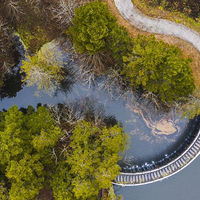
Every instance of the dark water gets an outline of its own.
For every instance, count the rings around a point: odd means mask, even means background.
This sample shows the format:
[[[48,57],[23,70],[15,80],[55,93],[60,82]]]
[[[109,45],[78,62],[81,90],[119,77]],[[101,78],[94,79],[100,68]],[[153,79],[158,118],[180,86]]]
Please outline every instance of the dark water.
[[[179,121],[176,123],[180,128],[180,130],[169,136],[163,135],[153,135],[151,129],[147,126],[142,117],[138,114],[130,110],[129,106],[129,102],[122,99],[120,99],[117,101],[110,99],[107,93],[98,89],[98,85],[92,88],[88,88],[88,85],[85,85],[80,82],[76,82],[73,86],[70,92],[62,93],[64,92],[57,92],[57,95],[53,97],[48,96],[47,94],[43,94],[42,96],[38,97],[34,95],[36,87],[28,87],[24,86],[22,90],[18,92],[16,97],[12,98],[4,98],[0,103],[0,109],[7,109],[13,105],[17,105],[19,107],[26,107],[29,105],[35,106],[39,103],[52,105],[56,105],[58,103],[65,103],[83,99],[87,98],[92,99],[104,109],[106,115],[111,115],[115,117],[125,128],[125,132],[129,132],[131,137],[131,143],[130,147],[126,152],[124,156],[124,163],[141,165],[145,162],[149,162],[153,160],[162,158],[167,153],[173,151],[180,142],[188,133],[187,128],[188,124],[186,119]]]
[[[174,110],[168,113],[156,110],[151,102],[144,100],[138,100],[138,98],[127,94],[127,98],[116,98],[117,95],[114,90],[112,96],[102,89],[105,81],[106,77],[102,77],[98,78],[93,86],[85,82],[84,78],[80,79],[78,78],[81,72],[78,70],[76,65],[72,63],[68,63],[65,67],[69,70],[76,71],[75,76],[67,78],[74,81],[67,81],[62,85],[61,89],[56,91],[55,95],[51,97],[47,94],[43,94],[39,97],[35,96],[36,86],[32,87],[27,87],[22,85],[19,69],[20,64],[14,69],[12,74],[6,78],[8,79],[5,85],[1,88],[0,93],[1,98],[0,105],[0,110],[7,109],[15,104],[19,107],[26,107],[29,105],[35,106],[39,103],[53,105],[60,103],[65,103],[78,101],[81,102],[87,101],[87,99],[92,99],[95,104],[99,106],[104,110],[105,114],[114,117],[125,127],[125,132],[130,132],[130,148],[126,151],[122,161],[120,163],[121,166],[141,165],[146,162],[157,161],[176,150],[185,139],[189,133],[193,131],[197,123],[198,122],[191,121],[188,123],[187,119],[180,120],[180,115]],[[186,195],[179,194],[181,190],[183,194],[187,192],[184,187],[193,192],[196,184],[192,181],[197,181],[197,177],[200,176],[198,166],[200,167],[200,159],[198,159],[181,172],[174,176],[169,178],[169,180],[140,187],[133,187],[121,188],[118,192],[123,194],[125,200],[158,200],[156,199],[167,200],[189,199],[194,200],[199,198],[190,198]],[[158,124],[163,129],[163,126],[167,124],[167,129],[165,130],[160,130]],[[195,169],[198,176],[195,176],[194,169]],[[193,187],[190,186],[190,181]]]
[[[200,198],[200,192],[199,188],[200,182],[200,157],[199,157],[195,160],[188,166],[184,169],[178,173],[160,182],[158,182],[142,186],[130,187],[115,187],[115,190],[118,195],[121,194],[123,195],[123,200],[199,200]]]
[[[66,103],[88,98],[93,100],[96,104],[100,105],[106,114],[115,117],[121,124],[125,128],[125,132],[130,133],[130,148],[125,153],[123,159],[120,163],[121,166],[141,165],[146,162],[157,161],[163,158],[165,154],[169,154],[175,150],[186,137],[191,129],[192,123],[188,123],[187,119],[180,120],[180,116],[173,110],[167,114],[161,111],[157,111],[151,102],[144,100],[139,100],[136,94],[132,95],[128,94],[126,98],[121,97],[117,99],[118,95],[115,90],[111,94],[103,90],[107,78],[104,76],[97,78],[94,85],[92,86],[86,82],[85,78],[79,78],[82,72],[79,70],[79,66],[71,62],[66,62],[67,59],[70,60],[69,55],[67,55],[62,52],[62,58],[65,59],[65,67],[68,73],[65,83],[63,83],[61,88],[51,97],[47,94],[43,94],[39,97],[35,96],[36,86],[32,87],[29,87],[22,85],[21,78],[22,78],[19,72],[21,61],[19,64],[7,78],[5,85],[1,89],[1,94],[0,109],[7,109],[15,104],[19,107],[26,107],[29,105],[35,106],[39,103],[53,105],[60,103]],[[162,120],[168,125],[164,124],[164,130],[159,130],[157,127],[161,123],[161,129],[163,129]],[[22,52],[22,57],[24,60],[24,52],[22,46],[20,46],[20,52]]]

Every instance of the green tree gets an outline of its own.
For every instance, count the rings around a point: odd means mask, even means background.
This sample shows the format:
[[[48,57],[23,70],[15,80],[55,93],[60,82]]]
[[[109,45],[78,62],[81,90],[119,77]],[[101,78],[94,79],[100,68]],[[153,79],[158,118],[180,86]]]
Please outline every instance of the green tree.
[[[62,142],[58,143],[61,136],[61,130],[54,125],[54,120],[48,109],[42,106],[38,107],[37,110],[30,106],[22,112],[15,105],[5,112],[0,112],[0,117],[3,122],[0,126],[0,199],[21,200],[34,199],[46,185],[51,185],[53,190],[55,199],[59,200],[90,199],[96,199],[99,191],[104,188],[110,188],[115,177],[120,172],[120,168],[117,163],[121,157],[121,153],[125,150],[127,135],[123,133],[123,129],[117,125],[108,128],[101,125],[101,128],[94,126],[91,122],[81,121],[69,128],[72,133],[67,139],[62,136]],[[109,191],[110,198],[113,198],[113,191]],[[56,162],[53,161],[51,151],[56,158]],[[65,149],[61,149],[64,145]]]
[[[44,186],[44,171],[43,169],[44,167],[40,161],[41,157],[38,153],[32,156],[28,154],[24,154],[24,156],[21,160],[17,161],[11,160],[6,170],[6,175],[12,184],[12,186],[9,192],[9,198],[12,200],[22,200],[33,199],[39,192]]]
[[[101,52],[109,52],[117,61],[121,59],[120,55],[125,55],[126,52],[130,50],[131,41],[128,35],[128,33],[124,28],[120,26],[116,23],[116,19],[110,12],[107,5],[99,2],[92,2],[80,7],[75,10],[75,16],[72,22],[73,26],[70,27],[70,31],[73,37],[73,42],[76,52],[83,53],[87,52],[91,55],[95,54],[100,51]]]
[[[161,101],[171,102],[185,96],[189,95],[195,88],[194,81],[191,69],[189,65],[191,61],[190,59],[185,59],[180,49],[174,46],[167,44],[162,41],[156,41],[154,35],[148,38],[144,36],[140,36],[133,40],[134,45],[131,53],[123,57],[124,63],[123,67],[122,72],[126,77],[130,84],[136,88],[142,87],[143,90],[151,92],[157,94]]]
[[[124,134],[122,128],[116,125],[109,128],[105,127],[101,129],[93,125],[89,122],[84,121],[80,121],[72,132],[72,136],[70,138],[69,150],[65,152],[65,162],[60,162],[53,179],[51,184],[53,189],[54,195],[57,199],[61,200],[68,199],[96,199],[99,191],[104,188],[110,188],[112,184],[112,180],[114,180],[116,175],[118,175],[120,171],[120,167],[117,163],[121,157],[119,153],[124,151],[126,146],[127,134]]]
[[[5,188],[5,183],[6,182],[2,181],[0,183],[0,199],[3,200],[7,200],[9,195],[8,196],[8,191],[6,187]]]
[[[40,106],[35,112],[34,108],[29,106],[25,114],[18,110],[17,106],[13,106],[6,112],[4,112],[1,119],[3,120],[5,126],[1,126],[0,133],[0,169],[1,173],[5,175],[8,183],[12,186],[9,189],[9,199],[14,200],[25,200],[34,198],[44,186],[46,173],[44,167],[52,166],[52,162],[50,158],[50,152],[57,142],[61,135],[61,130],[57,127],[55,127],[52,117],[47,108]],[[1,192],[4,191],[2,186]]]

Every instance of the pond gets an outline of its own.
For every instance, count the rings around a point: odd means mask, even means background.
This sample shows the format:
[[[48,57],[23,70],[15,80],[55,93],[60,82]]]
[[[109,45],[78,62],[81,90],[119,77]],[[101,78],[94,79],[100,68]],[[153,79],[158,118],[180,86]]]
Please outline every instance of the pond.
[[[137,187],[121,187],[115,186],[115,190],[117,195],[121,194],[123,196],[122,200],[198,200],[200,192],[199,193],[200,177],[200,157],[199,157],[195,160],[188,166],[183,170],[167,179],[163,180],[163,181],[145,185]]]
[[[161,110],[157,110],[154,103],[146,99],[141,99],[137,93],[125,92],[119,92],[118,88],[114,88],[105,89],[108,85],[108,77],[104,75],[95,79],[92,85],[86,81],[88,77],[81,76],[82,71],[79,70],[79,66],[73,62],[69,62],[64,66],[71,76],[66,78],[66,82],[62,84],[61,88],[56,90],[55,94],[51,98],[48,94],[43,94],[40,96],[35,96],[36,86],[28,87],[26,85],[22,85],[21,79],[23,75],[19,73],[21,61],[12,71],[4,85],[1,89],[1,93],[0,110],[7,109],[12,106],[25,107],[31,105],[36,107],[38,103],[44,104],[55,105],[59,103],[77,102],[83,107],[89,102],[96,105],[95,107],[101,108],[103,113],[116,119],[125,128],[125,132],[130,133],[130,146],[123,156],[123,159],[118,163],[123,167],[135,165],[141,166],[145,163],[152,163],[152,161],[158,161],[162,159],[167,155],[171,154],[183,143],[185,139],[195,128],[198,123],[192,120],[188,122],[187,118],[181,119],[181,115],[174,109],[172,109],[167,113]],[[24,49],[19,44],[20,51],[22,55],[22,59],[24,59]],[[63,52],[62,55],[63,59],[69,59],[69,55]]]

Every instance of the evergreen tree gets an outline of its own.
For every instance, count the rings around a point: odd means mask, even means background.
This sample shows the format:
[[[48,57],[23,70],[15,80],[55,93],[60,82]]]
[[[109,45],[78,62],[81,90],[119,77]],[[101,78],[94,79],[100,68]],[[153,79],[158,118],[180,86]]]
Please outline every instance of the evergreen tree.
[[[110,12],[106,4],[98,2],[92,2],[80,7],[75,10],[75,16],[72,22],[73,26],[70,27],[70,31],[73,37],[73,43],[76,51],[80,53],[88,53],[92,55],[98,52],[107,52],[111,54],[117,61],[121,60],[121,56],[126,54],[130,50],[131,44],[131,39],[129,38],[128,33],[124,28],[120,26],[116,23],[116,19]]]
[[[126,77],[130,84],[136,88],[142,87],[143,90],[151,92],[157,94],[161,101],[171,102],[185,96],[189,95],[195,88],[194,81],[191,69],[189,65],[191,61],[190,59],[185,59],[180,49],[176,47],[163,42],[164,41],[156,41],[154,35],[148,38],[144,36],[140,36],[133,40],[134,45],[131,53],[123,57],[124,63],[125,63],[123,67],[122,72]]]
[[[9,199],[14,200],[22,200],[33,199],[39,192],[44,186],[45,179],[46,173],[44,167],[52,166],[52,162],[50,158],[50,151],[53,146],[57,143],[61,135],[61,130],[57,127],[55,127],[54,122],[48,110],[44,107],[38,107],[36,113],[32,107],[28,107],[27,114],[23,114],[22,112],[18,110],[17,106],[13,106],[6,112],[0,114],[2,120],[4,124],[0,129],[0,172],[6,176],[7,181],[11,186],[9,189]],[[4,187],[2,186],[0,195],[5,196],[4,192],[2,192]]]
[[[104,188],[106,189],[110,188],[115,177],[120,172],[120,168],[117,162],[121,157],[121,153],[125,150],[127,135],[123,133],[123,129],[117,125],[108,128],[106,127],[100,128],[91,124],[91,122],[81,121],[77,122],[77,124],[72,126],[73,128],[71,136],[62,140],[63,142],[58,143],[61,136],[61,129],[55,126],[52,116],[47,108],[42,106],[38,107],[37,110],[30,106],[26,109],[21,109],[23,112],[18,109],[16,105],[4,112],[0,112],[0,118],[2,123],[0,126],[0,199],[21,200],[34,199],[46,185],[51,185],[56,200],[96,199],[100,190]],[[55,163],[51,157],[52,148],[57,161]],[[63,145],[67,148],[62,149]],[[110,196],[115,195],[111,192]]]
[[[72,133],[72,135],[70,138],[69,151],[65,151],[65,163],[63,160],[59,163],[53,179],[51,184],[53,189],[55,198],[60,200],[63,199],[83,199],[81,200],[92,199],[90,200],[96,199],[98,194],[99,190],[106,188],[110,188],[112,184],[112,180],[114,180],[116,175],[118,175],[120,171],[120,167],[117,163],[121,157],[119,153],[125,151],[126,144],[127,134],[124,134],[122,128],[116,125],[110,128],[105,127],[101,129],[93,125],[89,122],[84,121],[80,121],[76,126]]]

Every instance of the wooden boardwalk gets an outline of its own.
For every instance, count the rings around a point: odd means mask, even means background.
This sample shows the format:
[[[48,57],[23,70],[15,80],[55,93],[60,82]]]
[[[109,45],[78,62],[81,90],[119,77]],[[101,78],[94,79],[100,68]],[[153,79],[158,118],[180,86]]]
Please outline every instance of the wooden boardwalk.
[[[185,150],[173,160],[171,156],[166,155],[165,159],[161,160],[160,163],[164,166],[157,167],[156,163],[155,168],[151,165],[143,165],[143,168],[139,168],[141,169],[145,170],[141,172],[137,172],[137,166],[135,166],[127,168],[127,171],[134,171],[132,172],[123,172],[119,175],[116,178],[113,184],[117,185],[126,186],[135,186],[147,184],[162,180],[171,176],[175,174],[183,169],[188,165],[199,155],[200,151],[200,129],[197,134],[193,140],[192,143],[188,142],[187,143],[187,139],[185,140],[184,147]],[[163,164],[166,162],[165,166]],[[177,152],[173,153],[174,154]],[[154,169],[149,169],[152,168]]]

